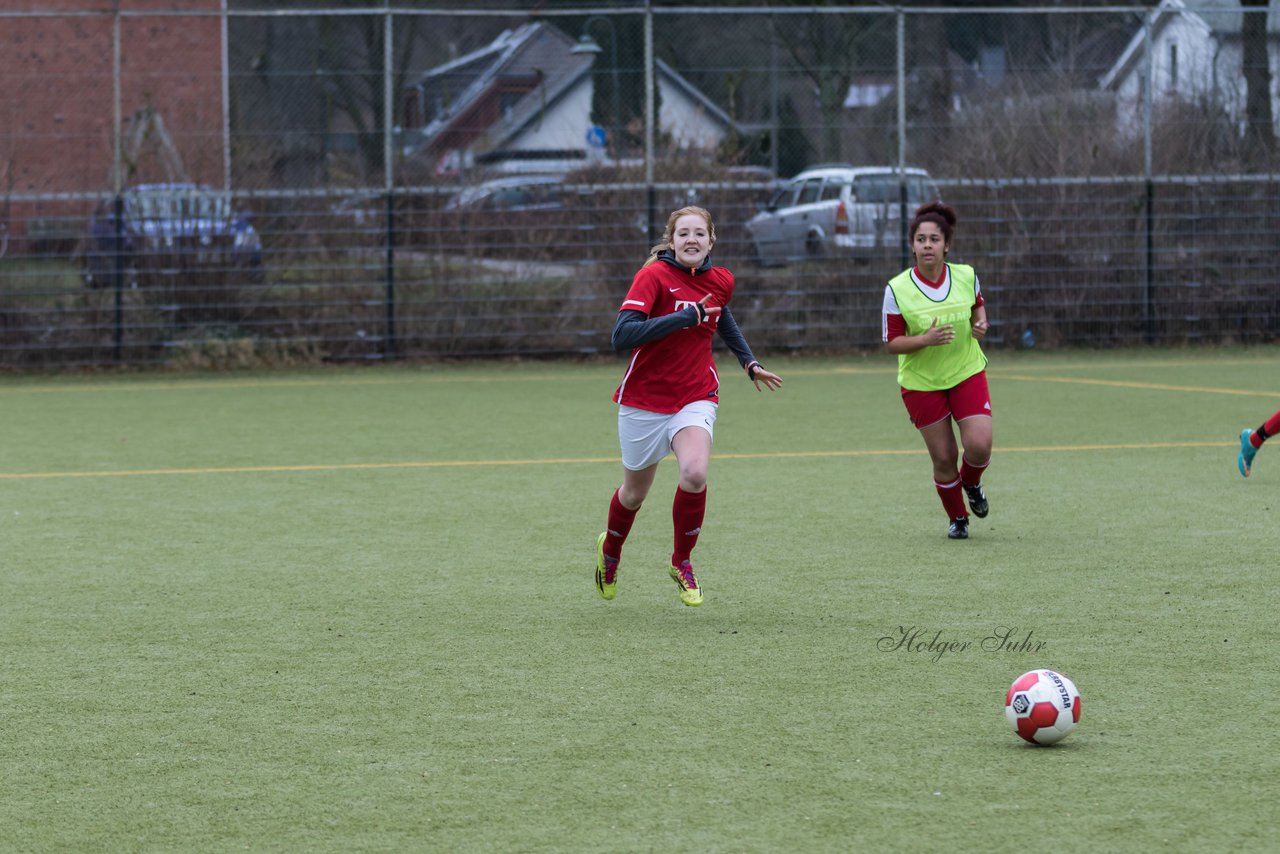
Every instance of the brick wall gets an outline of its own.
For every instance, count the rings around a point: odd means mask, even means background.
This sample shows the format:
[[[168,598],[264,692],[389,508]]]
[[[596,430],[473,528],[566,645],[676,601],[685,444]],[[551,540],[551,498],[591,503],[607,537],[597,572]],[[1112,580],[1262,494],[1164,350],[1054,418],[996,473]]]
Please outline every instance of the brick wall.
[[[113,15],[108,11],[117,0],[9,0],[0,5],[0,193],[101,191],[109,188],[113,153]],[[134,121],[149,110],[164,124],[190,179],[221,185],[223,160],[222,113],[221,23],[218,15],[121,15],[121,103],[127,134]],[[173,177],[154,132],[149,143],[140,146],[128,183],[168,179]],[[118,0],[120,10],[126,13],[169,11],[218,13],[221,0]],[[22,17],[4,17],[4,12],[40,12]]]

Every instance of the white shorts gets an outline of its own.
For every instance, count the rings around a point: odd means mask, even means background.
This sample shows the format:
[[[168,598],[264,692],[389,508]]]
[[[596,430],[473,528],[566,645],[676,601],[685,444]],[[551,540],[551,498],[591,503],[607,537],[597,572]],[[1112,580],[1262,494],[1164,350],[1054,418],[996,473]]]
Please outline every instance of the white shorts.
[[[686,427],[695,426],[704,429],[712,436],[717,413],[717,404],[708,400],[700,400],[687,405],[677,412],[670,414],[657,413],[623,405],[619,407],[618,423],[623,465],[629,470],[638,471],[656,464],[671,452],[671,442],[677,432]]]

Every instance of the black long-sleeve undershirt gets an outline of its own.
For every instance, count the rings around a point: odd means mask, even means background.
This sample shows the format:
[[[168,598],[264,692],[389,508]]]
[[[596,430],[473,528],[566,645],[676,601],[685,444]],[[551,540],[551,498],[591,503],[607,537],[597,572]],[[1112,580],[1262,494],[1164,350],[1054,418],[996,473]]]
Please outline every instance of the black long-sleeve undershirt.
[[[666,336],[680,329],[696,326],[700,317],[697,306],[692,306],[664,316],[651,318],[642,311],[628,309],[619,312],[612,335],[612,345],[616,352],[625,352]],[[756,360],[728,307],[722,307],[719,317],[718,326],[719,335],[744,368]]]
[[[680,329],[696,326],[700,317],[697,307],[691,306],[684,309],[662,316],[650,318],[646,313],[636,310],[622,310],[618,314],[612,334],[611,342],[615,351],[622,353],[666,336]]]

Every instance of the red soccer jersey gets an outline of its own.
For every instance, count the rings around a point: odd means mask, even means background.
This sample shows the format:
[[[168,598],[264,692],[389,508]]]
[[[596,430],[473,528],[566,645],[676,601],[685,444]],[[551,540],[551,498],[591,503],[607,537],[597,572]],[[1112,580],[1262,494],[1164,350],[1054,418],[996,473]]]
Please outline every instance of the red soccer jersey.
[[[617,403],[658,413],[671,414],[697,399],[718,402],[719,381],[712,354],[712,342],[718,327],[718,315],[712,315],[700,324],[682,329],[635,348],[623,379],[613,398]],[[710,294],[709,305],[726,306],[730,302],[734,287],[733,274],[725,268],[713,267],[697,276],[660,260],[637,271],[630,289],[619,310],[638,310],[652,317],[659,317],[687,308]]]

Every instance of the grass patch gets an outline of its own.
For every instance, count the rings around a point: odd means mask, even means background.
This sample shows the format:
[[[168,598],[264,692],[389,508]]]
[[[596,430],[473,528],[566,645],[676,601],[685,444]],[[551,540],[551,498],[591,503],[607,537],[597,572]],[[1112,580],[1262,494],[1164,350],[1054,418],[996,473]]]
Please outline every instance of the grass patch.
[[[1280,357],[1263,349],[997,355],[991,367],[997,450],[986,482],[993,510],[962,544],[948,541],[923,448],[901,409],[888,358],[770,360],[787,387],[764,395],[727,371],[705,529],[694,559],[708,597],[702,609],[681,608],[666,572],[674,464],[666,461],[625,551],[618,600],[606,604],[592,590],[592,548],[619,473],[612,394],[622,367],[531,364],[112,378],[1,378],[0,525],[6,545],[0,593],[6,774],[0,778],[0,825],[14,850],[561,850],[680,851],[1019,850],[1038,840],[1064,850],[1266,850],[1278,785],[1274,601],[1280,450],[1264,448],[1248,481],[1234,471],[1235,435],[1275,410]],[[1086,701],[1081,727],[1056,748],[1027,747],[1006,726],[1000,704],[1012,678],[1036,666],[1052,666],[1074,678]],[[876,648],[904,626],[975,645],[944,656]],[[1001,626],[1046,644],[1038,655],[979,648]]]

